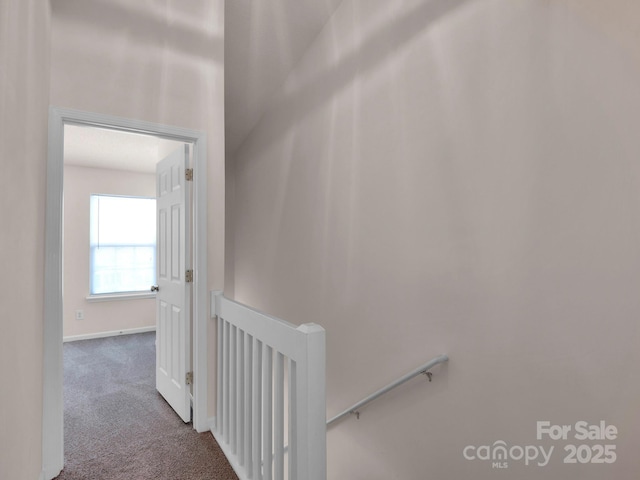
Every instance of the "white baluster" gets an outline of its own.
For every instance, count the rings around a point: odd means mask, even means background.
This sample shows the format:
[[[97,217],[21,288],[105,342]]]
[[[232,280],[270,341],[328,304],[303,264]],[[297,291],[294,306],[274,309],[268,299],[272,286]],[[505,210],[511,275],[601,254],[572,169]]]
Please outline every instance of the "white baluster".
[[[284,480],[284,356],[279,352],[277,352],[275,362],[274,385],[275,398],[274,415],[274,478],[277,480]]]

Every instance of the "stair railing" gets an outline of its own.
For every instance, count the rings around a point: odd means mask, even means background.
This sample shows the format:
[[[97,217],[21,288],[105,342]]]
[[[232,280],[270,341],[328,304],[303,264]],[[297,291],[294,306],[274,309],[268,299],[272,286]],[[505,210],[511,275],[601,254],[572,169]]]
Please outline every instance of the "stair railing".
[[[420,366],[396,380],[366,397],[327,421],[327,428],[347,415],[355,415],[359,418],[361,408],[411,379],[421,374],[426,375],[431,382],[431,374],[430,369],[439,364],[447,362],[449,359],[447,355],[439,355],[428,362]]]
[[[431,382],[431,368],[450,360],[447,355],[437,356],[351,406],[327,421],[325,398],[325,330],[316,324],[294,325],[224,297],[220,292],[212,297],[211,315],[217,317],[217,413],[213,433],[225,455],[241,480],[282,480],[286,479],[326,480],[326,429],[348,415],[359,416],[363,407],[420,374],[425,374]]]
[[[216,294],[212,303],[212,315],[217,316],[217,413],[213,434],[239,478],[243,480],[282,480],[286,478],[302,480],[326,480],[325,330],[316,324],[293,325]],[[287,439],[290,447],[284,447]]]

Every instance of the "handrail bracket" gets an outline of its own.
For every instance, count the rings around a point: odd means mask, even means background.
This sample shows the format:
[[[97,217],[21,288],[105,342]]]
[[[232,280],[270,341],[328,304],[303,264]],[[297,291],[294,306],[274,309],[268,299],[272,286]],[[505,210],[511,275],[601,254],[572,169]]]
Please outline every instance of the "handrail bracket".
[[[432,376],[433,376],[432,372],[428,371],[424,371],[420,373],[428,377],[428,381],[431,382],[432,382]]]

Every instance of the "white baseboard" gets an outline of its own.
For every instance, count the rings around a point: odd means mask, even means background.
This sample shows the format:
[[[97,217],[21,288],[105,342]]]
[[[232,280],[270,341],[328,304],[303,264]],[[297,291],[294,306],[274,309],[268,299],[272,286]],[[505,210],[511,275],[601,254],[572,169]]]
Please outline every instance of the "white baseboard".
[[[231,450],[229,446],[225,443],[223,438],[217,436],[216,432],[212,429],[211,433],[221,449],[225,455],[229,463],[233,469],[240,480],[249,480],[246,473],[245,468],[239,464],[236,457]]]
[[[63,337],[63,342],[70,342],[74,341],[92,339],[131,334],[150,332],[156,330],[156,326],[151,326],[147,327],[143,327],[128,329],[95,333],[91,334],[87,334],[70,336]]]
[[[47,468],[43,468],[38,478],[38,480],[49,480],[53,479],[59,475],[62,471],[62,468],[60,468],[52,470],[47,470]]]

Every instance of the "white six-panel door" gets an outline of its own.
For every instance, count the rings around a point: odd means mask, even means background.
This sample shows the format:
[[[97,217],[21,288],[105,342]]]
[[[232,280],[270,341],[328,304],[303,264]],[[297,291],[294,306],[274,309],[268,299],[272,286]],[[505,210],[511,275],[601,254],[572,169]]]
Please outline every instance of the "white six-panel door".
[[[191,420],[190,388],[185,379],[191,363],[190,304],[189,285],[186,281],[187,260],[189,257],[189,243],[186,238],[189,227],[189,206],[188,183],[185,178],[185,171],[187,164],[186,145],[159,162],[156,169],[157,211],[157,265],[156,328],[156,388],[185,423]]]

